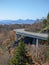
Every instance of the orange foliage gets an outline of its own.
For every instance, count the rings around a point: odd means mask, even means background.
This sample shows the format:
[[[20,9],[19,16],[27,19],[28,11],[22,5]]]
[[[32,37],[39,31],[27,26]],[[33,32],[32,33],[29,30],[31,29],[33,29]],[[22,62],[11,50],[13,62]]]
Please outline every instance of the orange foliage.
[[[10,52],[10,53],[12,57],[14,53],[14,49],[11,49]]]

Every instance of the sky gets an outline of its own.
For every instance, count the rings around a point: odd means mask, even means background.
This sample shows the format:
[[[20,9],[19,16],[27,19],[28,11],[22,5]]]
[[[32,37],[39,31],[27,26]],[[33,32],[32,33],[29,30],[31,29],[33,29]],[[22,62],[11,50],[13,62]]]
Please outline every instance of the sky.
[[[46,17],[49,11],[49,0],[0,0],[0,20],[11,20],[24,19],[34,19],[32,20],[37,19],[41,19],[42,17]]]

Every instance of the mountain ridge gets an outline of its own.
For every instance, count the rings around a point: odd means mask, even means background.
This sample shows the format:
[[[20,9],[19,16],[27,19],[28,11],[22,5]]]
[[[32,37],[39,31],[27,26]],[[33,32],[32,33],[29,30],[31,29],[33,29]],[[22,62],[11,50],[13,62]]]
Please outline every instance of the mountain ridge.
[[[30,19],[22,20],[24,19],[19,19],[17,20],[0,20],[0,24],[33,24],[35,22],[39,22],[41,20],[39,19],[34,20]]]

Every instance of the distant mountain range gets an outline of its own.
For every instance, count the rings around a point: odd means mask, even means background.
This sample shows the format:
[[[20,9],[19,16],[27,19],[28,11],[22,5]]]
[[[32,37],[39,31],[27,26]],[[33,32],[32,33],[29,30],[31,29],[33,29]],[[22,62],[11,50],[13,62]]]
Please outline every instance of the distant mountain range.
[[[41,20],[39,19],[35,20],[27,19],[25,20],[19,19],[17,20],[0,20],[0,24],[33,24],[35,22],[39,22]]]

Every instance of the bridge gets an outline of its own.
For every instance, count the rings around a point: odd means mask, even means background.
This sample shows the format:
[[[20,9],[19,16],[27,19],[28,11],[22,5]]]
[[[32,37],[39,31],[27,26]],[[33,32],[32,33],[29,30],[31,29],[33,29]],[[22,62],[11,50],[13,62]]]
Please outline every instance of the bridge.
[[[25,31],[24,29],[17,29],[13,31],[16,31],[16,34],[19,35],[30,37],[43,40],[47,40],[48,36],[47,34],[43,33],[38,33]]]
[[[16,31],[16,35],[21,35],[21,37],[24,36],[25,37],[29,37],[37,39],[36,40],[36,44],[38,47],[38,42],[39,38],[41,40],[47,40],[48,36],[48,34],[42,33],[29,32],[24,30],[25,29],[17,29],[13,30]],[[17,38],[18,38],[18,37],[17,36]],[[19,37],[19,39],[20,39],[20,38]]]
[[[16,35],[20,35],[25,37],[29,37],[37,39],[36,40],[36,53],[38,50],[37,51],[38,48],[38,40],[40,39],[41,40],[45,40],[46,41],[48,37],[48,34],[42,33],[29,32],[24,30],[25,29],[16,29],[13,31],[16,31]],[[20,38],[19,37],[19,39],[20,39]],[[36,55],[37,57],[37,54]]]
[[[36,44],[38,41],[38,39],[45,40],[47,40],[48,36],[48,34],[42,33],[38,33],[25,31],[24,29],[16,29],[13,31],[16,31],[16,35],[27,36],[27,37],[36,38]]]

